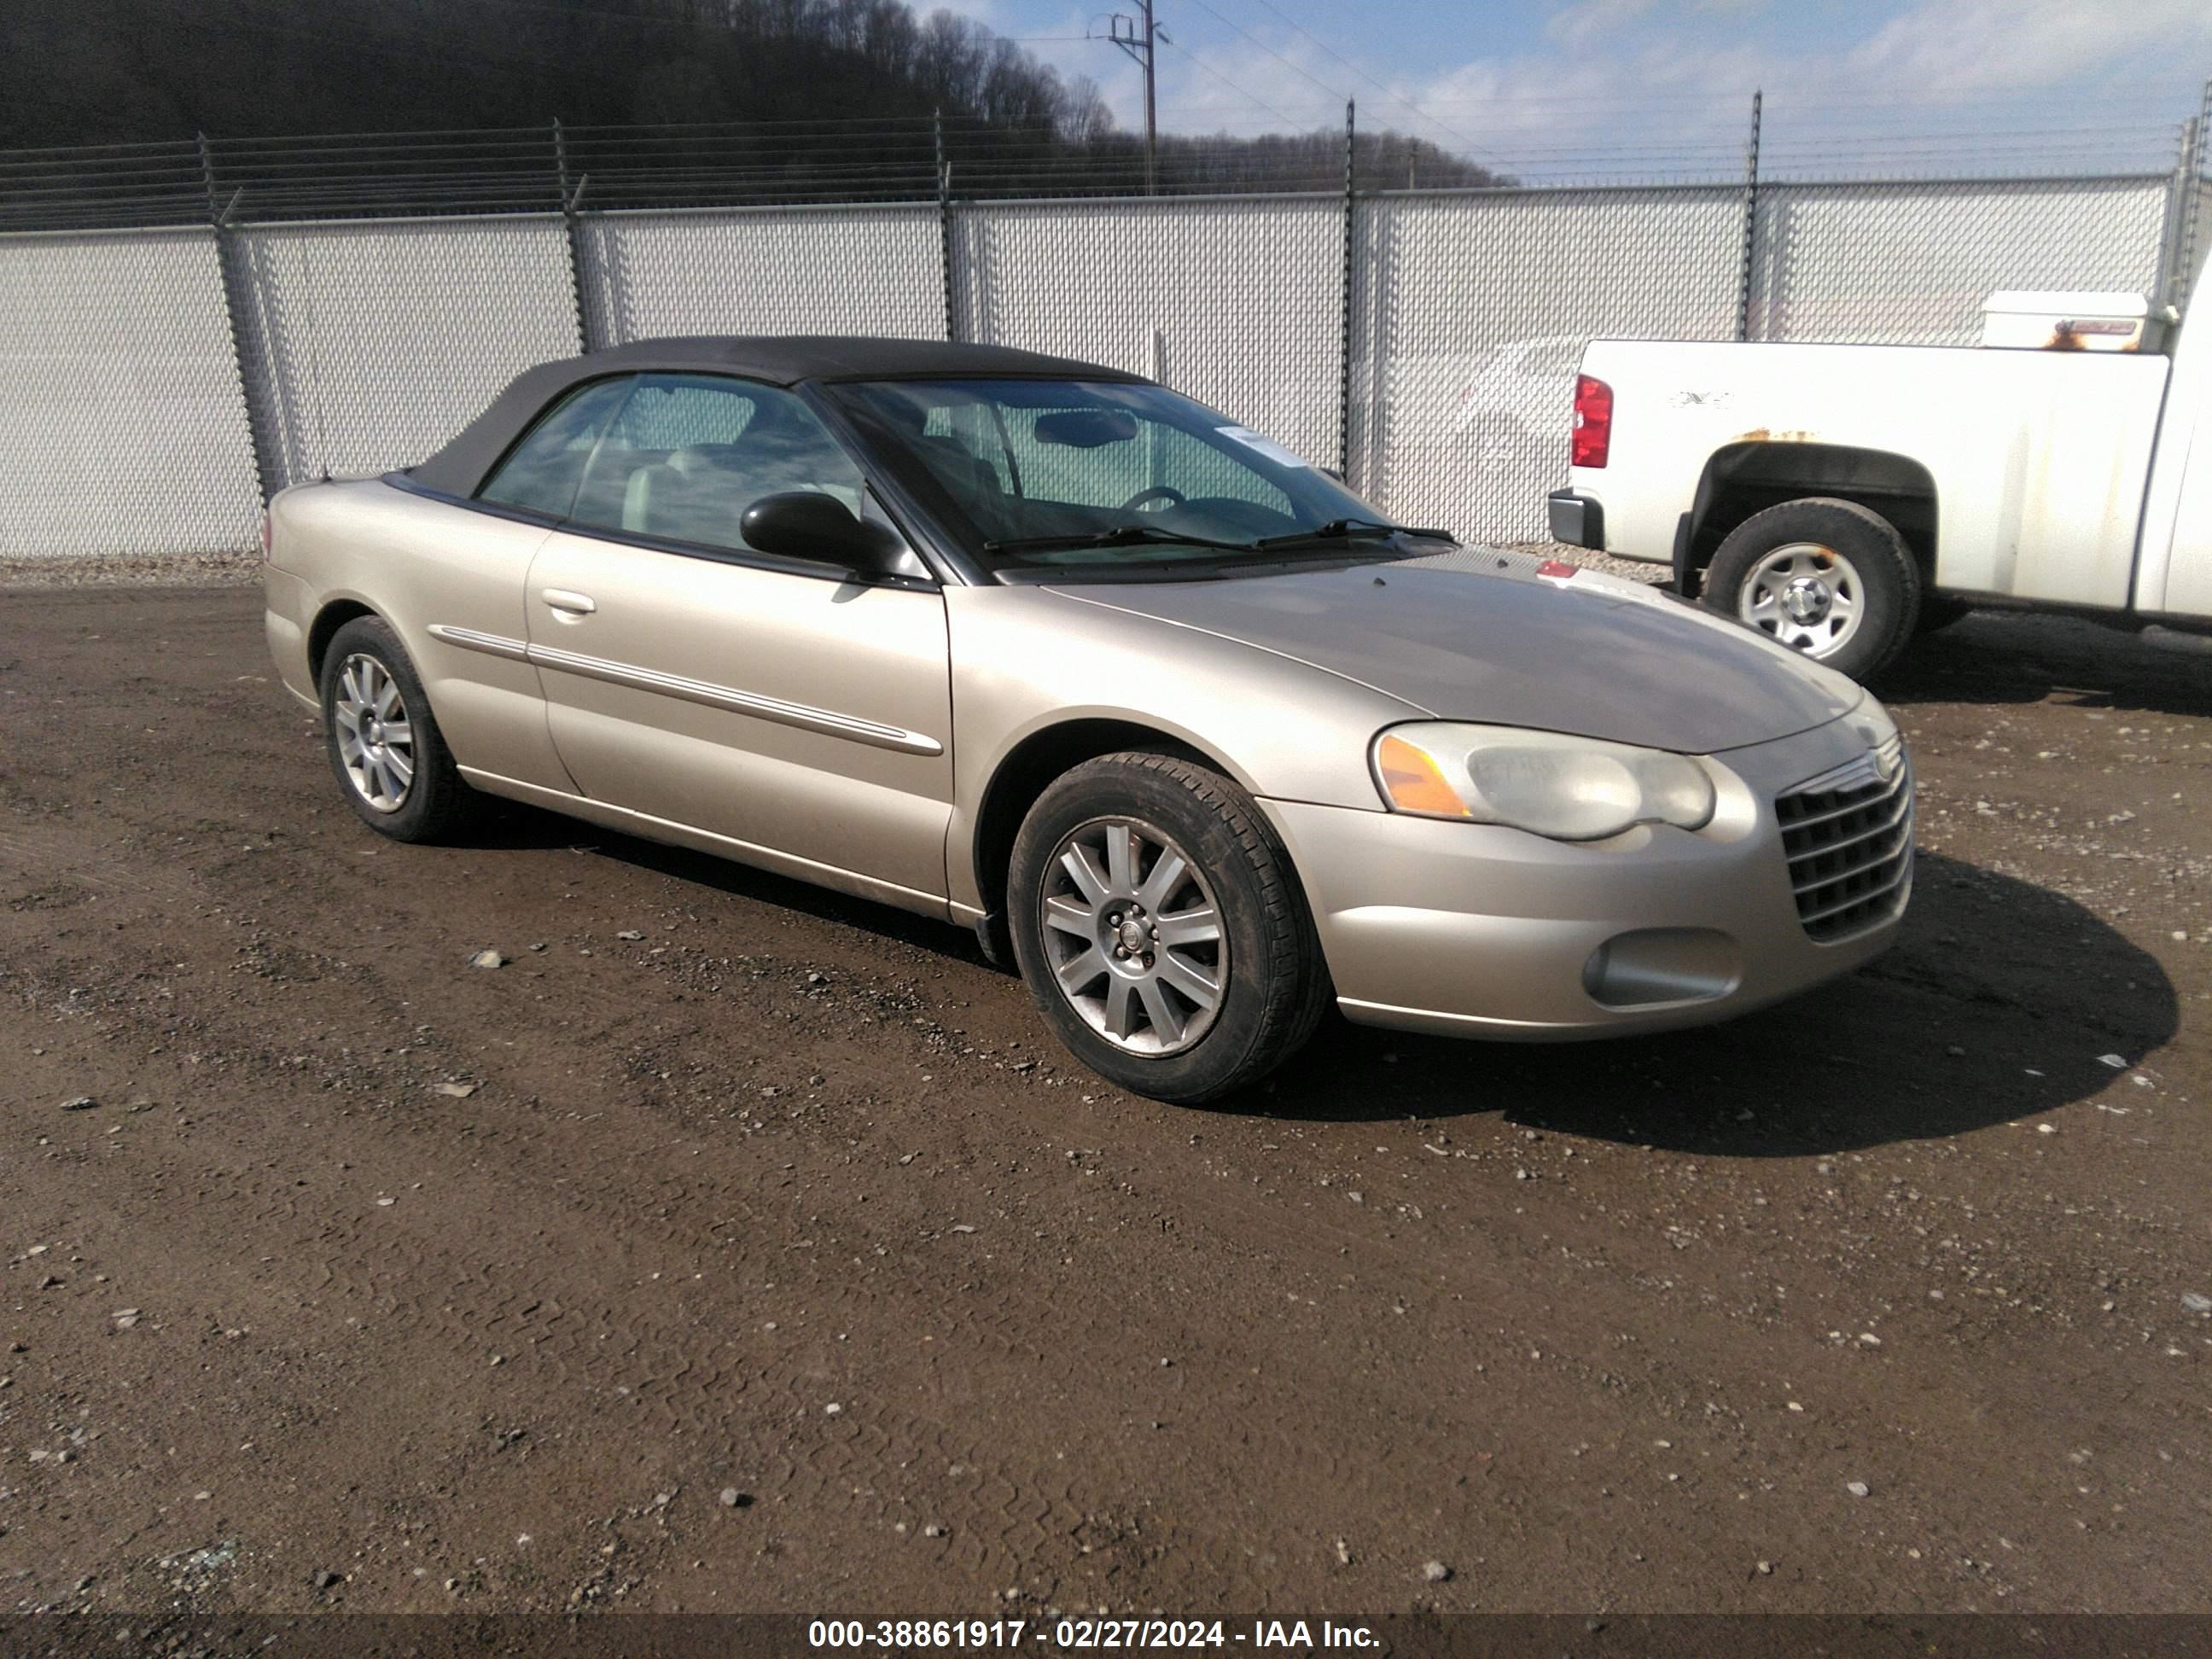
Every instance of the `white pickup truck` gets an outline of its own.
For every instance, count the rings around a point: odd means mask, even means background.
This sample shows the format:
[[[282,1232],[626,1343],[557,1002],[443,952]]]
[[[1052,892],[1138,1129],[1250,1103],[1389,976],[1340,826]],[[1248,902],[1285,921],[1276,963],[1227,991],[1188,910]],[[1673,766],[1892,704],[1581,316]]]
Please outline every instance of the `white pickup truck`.
[[[1672,343],[1599,339],[1587,346],[1577,382],[1570,484],[1548,498],[1554,538],[1629,558],[1673,563],[1677,591],[1863,679],[1880,671],[1917,635],[1983,605],[2069,611],[2139,630],[2155,641],[2212,652],[2212,324],[2160,349],[2172,319],[2133,295],[2002,294],[1988,301],[1981,347]]]

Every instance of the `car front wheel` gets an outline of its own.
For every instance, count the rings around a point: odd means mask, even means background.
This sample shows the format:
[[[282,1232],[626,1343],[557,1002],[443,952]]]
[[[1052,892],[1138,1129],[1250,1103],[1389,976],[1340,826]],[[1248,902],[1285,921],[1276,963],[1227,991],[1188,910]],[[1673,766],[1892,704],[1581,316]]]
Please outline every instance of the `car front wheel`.
[[[1017,958],[1037,1006],[1068,1048],[1093,1071],[1133,1092],[1175,1103],[1203,1103],[1252,1084],[1283,1061],[1310,1037],[1328,1000],[1328,977],[1303,895],[1281,843],[1248,794],[1210,768],[1177,757],[1130,751],[1083,763],[1049,786],[1030,810],[1018,836],[1009,871],[1008,909]]]

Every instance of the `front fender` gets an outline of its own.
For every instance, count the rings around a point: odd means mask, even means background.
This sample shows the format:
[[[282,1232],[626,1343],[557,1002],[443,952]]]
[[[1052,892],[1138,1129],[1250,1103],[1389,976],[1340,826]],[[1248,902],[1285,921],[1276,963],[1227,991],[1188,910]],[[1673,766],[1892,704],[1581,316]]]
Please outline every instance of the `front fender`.
[[[1079,602],[1041,587],[949,587],[945,593],[951,653],[955,786],[946,861],[953,903],[980,911],[984,897],[975,874],[979,831],[994,781],[1025,743],[1059,726],[1099,721],[1149,731],[1199,753],[1252,795],[1380,811],[1367,758],[1376,731],[1422,712],[1408,703],[1281,654],[1160,621]]]

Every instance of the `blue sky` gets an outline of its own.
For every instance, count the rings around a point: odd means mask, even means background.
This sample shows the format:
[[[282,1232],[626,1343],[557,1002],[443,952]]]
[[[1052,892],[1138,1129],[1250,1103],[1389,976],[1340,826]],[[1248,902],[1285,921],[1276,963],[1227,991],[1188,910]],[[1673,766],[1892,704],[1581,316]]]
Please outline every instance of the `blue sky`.
[[[1738,152],[1751,90],[1764,88],[1773,140],[1812,153],[1864,143],[1904,167],[1917,140],[1945,139],[1994,156],[2020,156],[2029,144],[2012,133],[2067,131],[2063,147],[2127,167],[2172,159],[2172,137],[2212,72],[2212,0],[1157,0],[1156,15],[1174,43],[1159,52],[1161,123],[1170,131],[1243,133],[1339,123],[1346,95],[1358,99],[1362,125],[1420,133],[1461,152],[1520,162],[1522,172],[1576,171],[1582,152],[1679,151],[1691,166]],[[1097,81],[1124,127],[1141,126],[1140,78],[1121,52],[1079,37],[1104,31],[1112,0],[916,0],[974,17],[1061,69]]]

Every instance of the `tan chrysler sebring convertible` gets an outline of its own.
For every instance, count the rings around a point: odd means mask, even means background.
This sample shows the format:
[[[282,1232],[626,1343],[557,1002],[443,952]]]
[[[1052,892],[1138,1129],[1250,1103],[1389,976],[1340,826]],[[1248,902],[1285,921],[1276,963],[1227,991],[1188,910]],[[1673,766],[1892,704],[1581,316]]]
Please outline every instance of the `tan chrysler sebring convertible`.
[[[286,685],[323,714],[336,780],[365,823],[401,842],[447,835],[489,794],[718,854],[976,928],[994,957],[1010,951],[1048,1022],[1084,1064],[1136,1092],[1196,1103],[1249,1084],[1300,1046],[1331,1000],[1353,1021],[1474,1037],[1571,1039],[1713,1021],[1790,994],[1863,963],[1892,941],[1911,885],[1911,781],[1896,727],[1856,684],[1758,636],[1636,586],[1387,523],[1334,478],[1266,436],[1137,375],[1006,349],[887,339],[707,338],[648,341],[531,369],[445,447],[407,471],[285,490],[268,523],[267,636]]]

